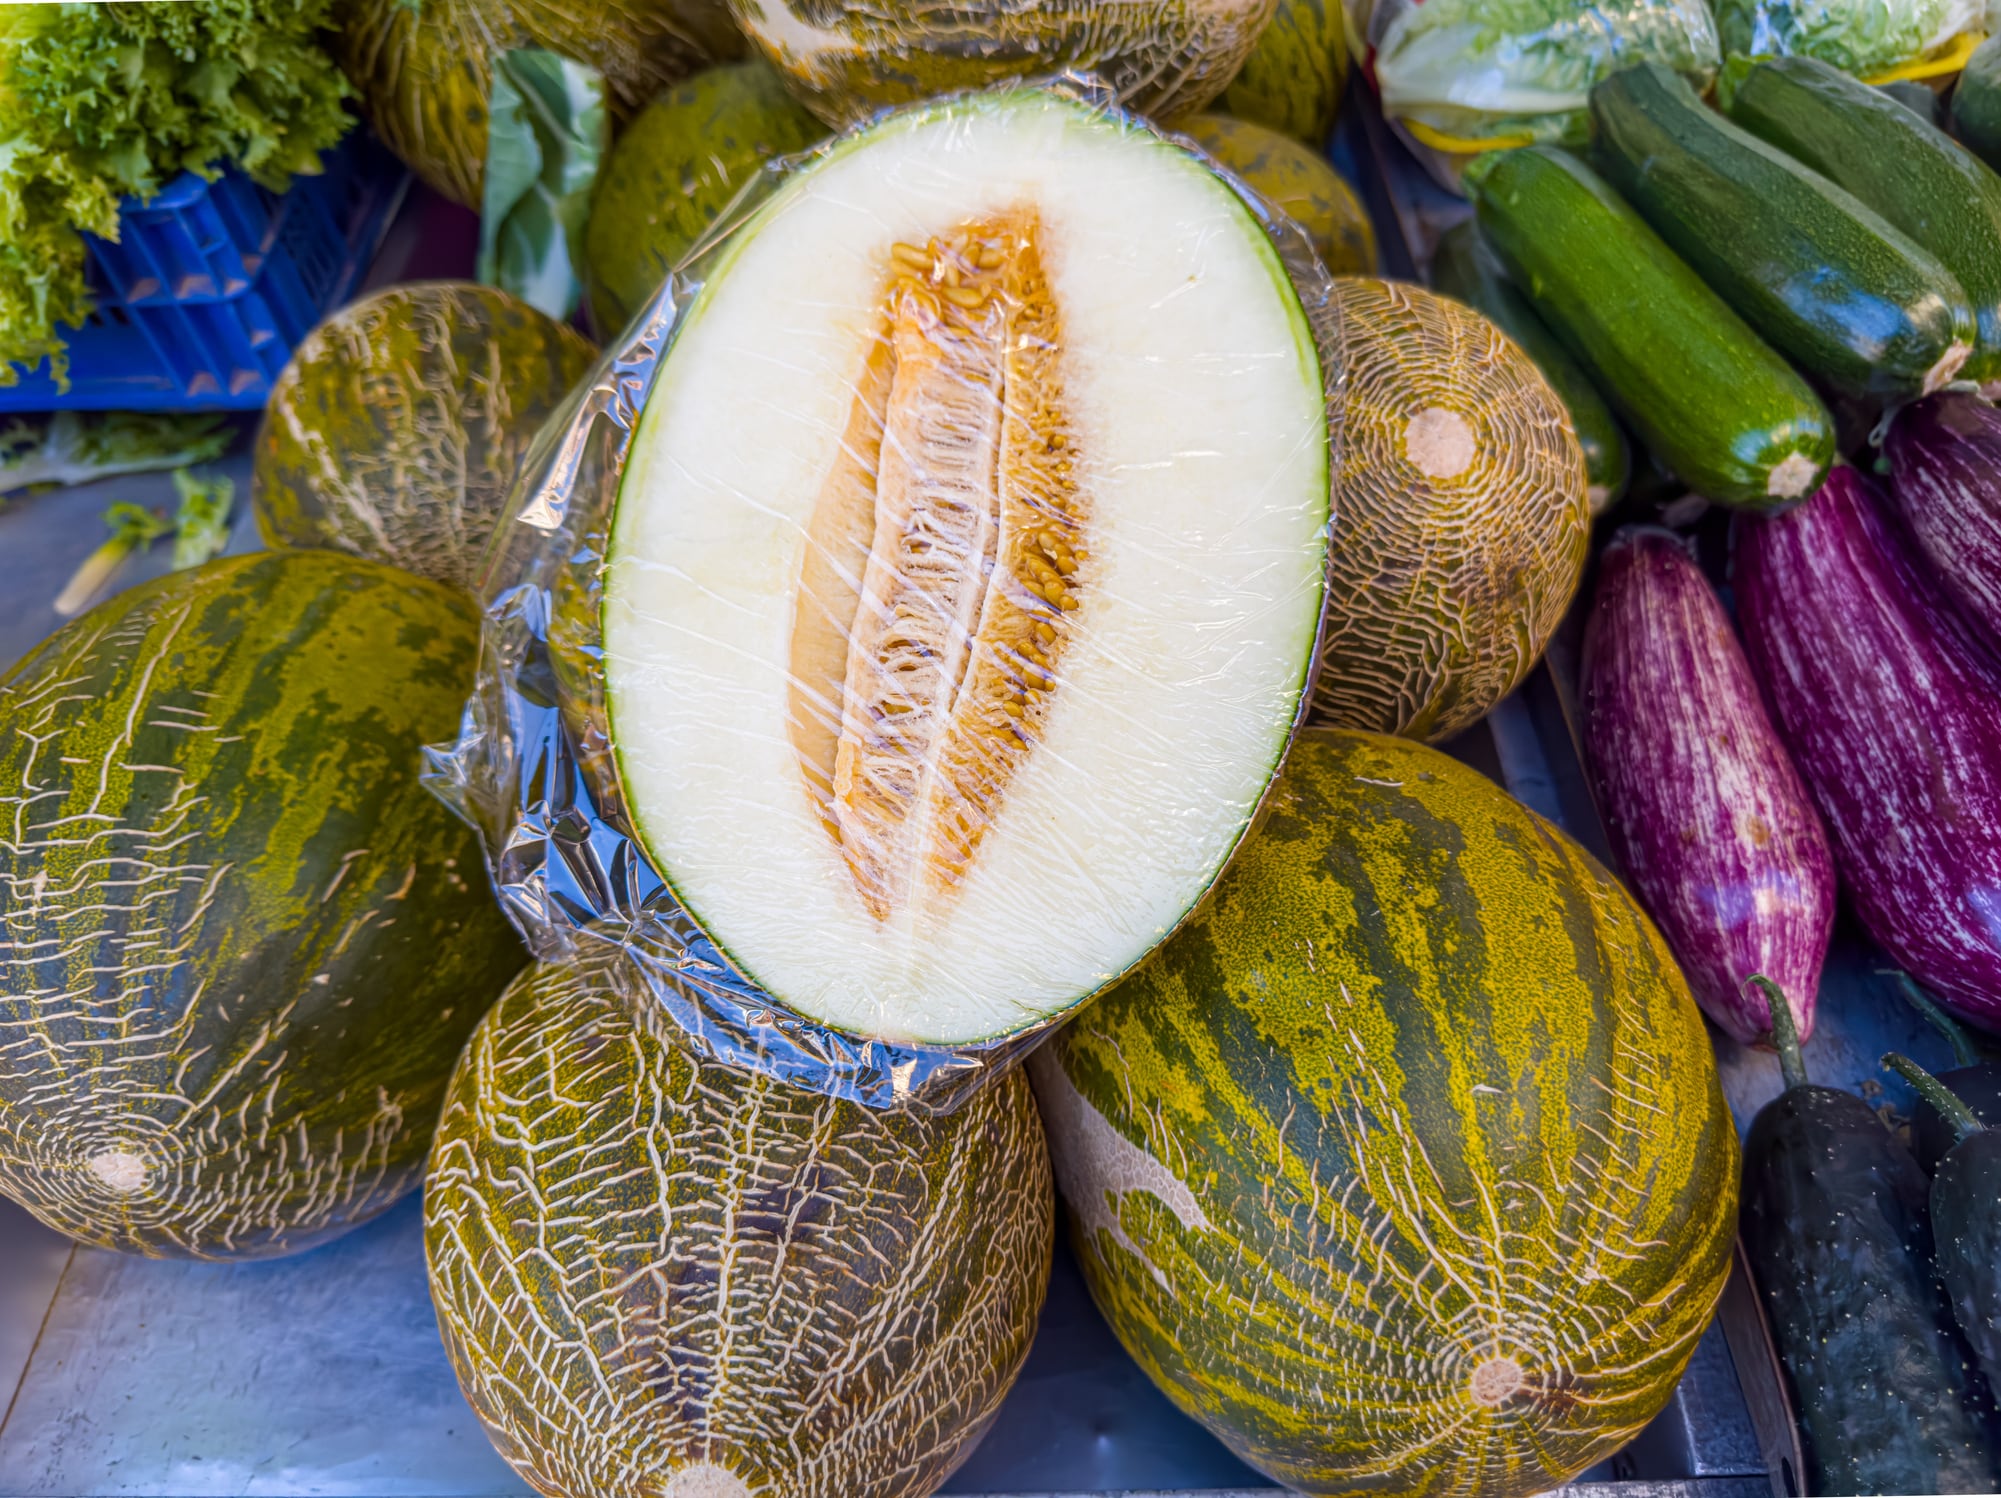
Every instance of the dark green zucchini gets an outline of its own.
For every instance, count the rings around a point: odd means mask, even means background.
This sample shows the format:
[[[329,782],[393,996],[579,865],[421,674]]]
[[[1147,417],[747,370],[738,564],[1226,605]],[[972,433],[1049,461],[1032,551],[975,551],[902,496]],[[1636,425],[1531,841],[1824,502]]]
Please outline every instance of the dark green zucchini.
[[[1976,321],[1975,349],[1958,375],[1985,385],[2001,379],[2001,178],[1970,152],[1896,100],[1815,57],[1774,58],[1754,66],[1735,92],[1729,115],[1736,124],[1847,190],[1936,258],[1967,293]]]
[[[1872,86],[1875,91],[1920,116],[1923,121],[1936,125],[1941,123],[1941,97],[1922,82],[1905,80]]]
[[[2001,171],[2001,33],[1981,43],[1969,59],[1955,87],[1951,108],[1952,129],[1959,139],[1990,166]]]
[[[1886,1055],[1883,1062],[1904,1077],[1937,1112],[1952,1123],[1956,1140],[1933,1177],[1929,1202],[1936,1274],[1961,1332],[1977,1357],[1991,1388],[2001,1386],[2001,1132],[1985,1127],[1963,1100],[1904,1056]]]
[[[1907,999],[1943,1037],[1952,1049],[1956,1066],[1937,1078],[1985,1124],[2001,1128],[2001,1063],[1984,1055],[1969,1033],[1906,973],[1897,975]],[[1920,1093],[1912,1117],[1913,1153],[1926,1176],[1934,1175],[1941,1160],[1957,1140],[1956,1128]]]
[[[1740,1234],[1793,1392],[1808,1465],[1807,1491],[1818,1494],[1995,1492],[1997,1479],[1985,1434],[1985,1393],[1932,1279],[1926,1183],[1912,1158],[1860,1097],[1808,1081],[1788,1004],[1766,983],[1786,1089],[1755,1118],[1747,1140]]]
[[[1466,172],[1481,230],[1514,280],[1630,428],[1687,487],[1716,502],[1757,511],[1784,509],[1815,492],[1836,456],[1832,417],[1809,386],[1770,348],[1583,162],[1556,147],[1539,146],[1487,154]]]
[[[1478,310],[1515,340],[1536,364],[1568,410],[1585,455],[1592,514],[1602,514],[1624,495],[1630,475],[1631,457],[1625,434],[1589,378],[1508,277],[1496,254],[1484,242],[1475,223],[1469,220],[1444,234],[1432,262],[1432,286]]]
[[[1935,390],[1955,377],[1973,349],[1978,328],[1966,293],[1940,261],[1846,191],[1710,110],[1677,73],[1649,63],[1614,74],[1591,91],[1598,158],[1611,182],[1689,265],[1775,347],[1806,371],[1849,393],[1913,396]]]

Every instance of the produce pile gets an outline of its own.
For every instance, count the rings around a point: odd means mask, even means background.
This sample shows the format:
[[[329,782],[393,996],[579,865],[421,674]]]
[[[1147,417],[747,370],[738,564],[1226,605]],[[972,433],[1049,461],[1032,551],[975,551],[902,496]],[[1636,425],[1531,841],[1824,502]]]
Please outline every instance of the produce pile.
[[[1741,1233],[1798,1405],[1813,1493],[1991,1489],[2001,1351],[2001,1071],[1971,1031],[2001,1025],[2001,352],[2001,64],[1943,13],[1868,55],[1961,63],[1958,134],[1851,75],[1835,44],[1694,4],[1362,7],[1319,1],[851,4],[780,0],[346,0],[298,14],[341,129],[347,99],[433,188],[483,212],[483,278],[392,287],[340,308],[298,346],[255,435],[249,502],[267,551],[219,556],[230,507],[210,427],[52,424],[14,437],[18,485],[155,465],[183,468],[178,570],[81,611],[169,520],[134,510],[62,599],[70,619],[1,680],[0,1191],[78,1241],[149,1256],[229,1260],[307,1251],[422,1188],[429,1282],[450,1364],[496,1450],[549,1498],[919,1498],[942,1485],[991,1425],[1033,1343],[1060,1219],[1104,1319],[1164,1394],[1252,1467],[1301,1492],[1536,1494],[1609,1459],[1660,1413],[1714,1316]],[[1938,1078],[1886,1057],[1923,1099],[1907,1146],[1860,1097],[1809,1080],[1817,994],[1841,890],[1961,1062]],[[1621,874],[1442,749],[1528,678],[1589,582],[1579,734]],[[1455,163],[1473,212],[1438,245],[1427,287],[1382,278],[1363,205],[1322,153],[1358,47],[1392,116]],[[1621,523],[1685,492],[1735,526],[1727,595],[1672,528]],[[1738,1137],[1715,1046],[1775,1047],[1787,1089]],[[1553,51],[1500,102],[1456,89],[1529,34]],[[172,75],[172,29],[122,55]]]

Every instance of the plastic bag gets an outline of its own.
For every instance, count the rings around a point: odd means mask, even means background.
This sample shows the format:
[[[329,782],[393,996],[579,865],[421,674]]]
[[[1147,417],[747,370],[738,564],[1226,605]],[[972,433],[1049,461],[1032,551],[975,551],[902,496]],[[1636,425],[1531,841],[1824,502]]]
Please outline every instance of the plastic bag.
[[[1626,0],[1596,4],[1581,0],[1377,0],[1370,10],[1365,37],[1385,113],[1422,146],[1453,157],[1539,142],[1581,143],[1587,136],[1590,88],[1610,73],[1644,60],[1660,61],[1706,89],[1720,64],[1718,33],[1706,0]]]
[[[1069,381],[1098,353],[1068,350],[1058,323],[1035,322],[1038,307],[1067,305],[1020,290],[1034,270],[1041,229],[1026,230],[1007,178],[1018,158],[994,156],[987,112],[1009,108],[1052,110],[1047,149],[1019,153],[1023,181],[1064,183],[1046,161],[1061,156],[1071,127],[1120,163],[1100,182],[1080,176],[1063,212],[1097,227],[1054,239],[1069,287],[1100,248],[1119,261],[1098,267],[1093,284],[1133,287],[1129,331],[1140,343],[1136,350],[1109,339],[1105,359],[1138,358],[1135,370],[1145,375],[1150,332],[1212,282],[1227,288],[1233,255],[1268,261],[1275,241],[1321,353],[1318,365],[1295,335],[1275,350],[1260,342],[1242,362],[1246,381],[1275,356],[1300,359],[1294,424],[1310,421],[1285,451],[1251,454],[1269,473],[1241,472],[1244,455],[1222,468],[1211,437],[1228,442],[1230,426],[1256,425],[1268,400],[1238,401],[1228,366],[1203,367],[1177,388],[1171,370],[1134,387],[1157,407],[1158,444],[1115,470],[1053,437],[1040,447],[992,447],[992,462],[1005,467],[1007,492],[995,501],[1003,539],[990,538],[980,579],[1043,580],[1033,598],[996,593],[1000,583],[986,580],[974,627],[956,626],[963,685],[948,700],[981,706],[998,662],[1020,668],[1030,687],[1015,686],[979,724],[1002,748],[988,751],[982,775],[1038,753],[1064,686],[1085,681],[1106,612],[1104,578],[1062,569],[1085,554],[1066,550],[1065,493],[1085,508],[1112,503],[1122,482],[1149,500],[1182,492],[1197,496],[1201,522],[1180,536],[1146,510],[1145,550],[1160,550],[1181,566],[1214,553],[1238,554],[1273,598],[1258,610],[1219,589],[1205,618],[1159,646],[1192,662],[1160,692],[1228,684],[1229,707],[1265,701],[1240,659],[1241,678],[1200,666],[1211,634],[1249,659],[1295,637],[1275,622],[1285,616],[1306,629],[1305,660],[1314,659],[1332,513],[1331,485],[1341,409],[1341,342],[1331,281],[1296,227],[1269,214],[1242,185],[1229,180],[1260,222],[1220,206],[1236,229],[1218,238],[1217,221],[1170,228],[1186,245],[1168,251],[1146,236],[1146,195],[1131,196],[1133,157],[1112,151],[1114,133],[1160,140],[1149,127],[1112,109],[1096,85],[1070,78],[1060,86],[966,95],[907,110],[763,170],[604,355],[595,371],[536,439],[484,565],[485,630],[480,677],[457,744],[432,751],[431,787],[479,830],[502,903],[539,959],[558,959],[587,942],[612,942],[631,953],[635,1001],[657,1003],[710,1055],[865,1105],[951,1109],[1014,1063],[1122,967],[1111,965],[1067,1003],[1038,1009],[1020,1002],[1016,985],[1081,956],[1070,951],[1062,893],[1110,882],[1122,858],[1151,856],[1179,877],[1168,857],[1124,826],[1112,829],[1124,844],[1109,848],[1051,825],[1044,843],[1007,842],[1006,849],[1032,846],[1035,878],[1015,881],[987,877],[976,831],[954,844],[956,821],[928,822],[924,862],[908,881],[928,880],[908,938],[896,890],[880,878],[878,852],[853,830],[869,832],[859,770],[848,783],[851,800],[832,806],[834,770],[862,759],[841,760],[822,744],[860,715],[851,681],[878,660],[854,645],[878,620],[865,609],[852,613],[838,637],[849,675],[826,678],[824,657],[798,643],[818,630],[832,587],[815,567],[837,551],[821,530],[828,494],[845,495],[859,463],[874,507],[895,453],[925,438],[917,428],[897,427],[894,444],[883,436],[902,408],[875,384],[879,361],[902,355],[905,324],[892,320],[890,334],[854,335],[844,331],[889,306],[956,321],[911,356],[919,380],[929,359],[982,358],[979,348],[999,349],[1006,379],[972,401],[1005,431],[1047,429],[1048,380],[1020,385],[1043,404],[996,395],[1039,359],[1055,359]],[[926,1044],[908,1038],[909,1023],[844,1023],[828,1018],[878,957],[865,939],[872,931],[883,951],[907,952],[913,966],[952,950],[951,941],[985,942],[997,966],[970,965],[939,980],[945,997],[991,1006],[1004,1020],[970,1043]],[[671,511],[655,495],[709,462],[732,474],[738,464],[788,463],[795,426],[825,445],[826,462],[797,506],[784,483],[703,489],[706,505]],[[824,339],[787,335],[768,348],[738,334],[765,300],[729,290],[751,284],[765,246],[778,262],[815,278],[813,295],[783,300],[779,321],[826,317]],[[1196,784],[1208,770],[1190,750],[1162,769],[1186,768],[1189,786],[1167,777],[1149,804],[1155,827],[1220,815],[1215,792]],[[941,238],[893,227],[909,203],[974,197],[997,204],[1004,237],[984,218],[940,224]],[[641,554],[651,542],[615,528],[622,480],[635,471],[635,514],[684,516],[695,529],[666,552]],[[875,151],[886,196],[869,199],[857,141],[873,132],[882,140],[903,128],[931,130],[904,160]],[[727,401],[738,368],[767,368],[777,383],[708,426],[682,420],[705,399]],[[1281,750],[1306,709],[1311,675],[1295,669],[1297,698],[1270,692],[1272,744]],[[750,975],[811,966],[827,985],[789,1007]],[[731,533],[730,547],[756,548],[767,527],[786,540],[783,566],[745,567],[730,553],[708,549],[713,536]],[[1131,722],[1120,721],[1141,757],[1158,739],[1145,716],[1152,677],[1131,684]],[[760,608],[775,589],[778,625],[711,622],[704,609]],[[1005,931],[991,931],[966,917],[966,936],[955,923],[960,899],[986,899],[1007,918]],[[1297,554],[1314,562],[1295,582],[1280,582],[1295,563],[1256,538],[1260,527],[1299,540]],[[879,543],[849,574],[850,601],[876,598]],[[877,752],[905,719],[894,700],[859,698],[875,715]],[[1110,811],[1079,798],[1062,806],[1084,822],[1114,813],[1134,791],[1111,784],[1103,788]],[[853,286],[871,288],[852,300],[843,266],[850,234],[870,247]],[[1192,746],[1218,741],[1199,718],[1184,714],[1172,728]],[[1268,786],[1268,772],[1247,788],[1236,838],[1251,823]],[[1037,531],[1006,520],[1017,500],[1047,505]],[[1146,925],[1144,950],[1151,950],[1198,901],[1191,899],[1169,919]],[[749,704],[740,722],[719,724],[707,708],[734,695]],[[1036,786],[1018,774],[1007,793],[1025,818],[1035,805]],[[1027,949],[1008,984],[994,985],[1008,942]],[[782,719],[760,705],[766,682],[789,701]],[[847,371],[828,395],[811,377],[822,365]],[[924,448],[924,458],[940,465],[967,445],[954,439],[948,450]],[[946,521],[932,516],[931,541],[943,556]],[[657,713],[644,736],[616,725]],[[1202,203],[1211,203],[1215,179],[1196,171]],[[1042,758],[1051,781],[1065,772],[1053,749]],[[935,942],[924,924],[934,907],[945,910]],[[863,994],[887,1015],[897,995]],[[763,898],[766,888],[784,888],[796,905]],[[1038,139],[1036,118],[1024,112],[1023,139]],[[816,425],[821,404],[846,426]],[[935,760],[944,764],[958,740],[941,739]],[[727,797],[697,800],[698,791],[729,786]],[[808,829],[791,842],[773,835],[795,825]],[[979,344],[974,333],[990,326],[998,342]],[[1021,909],[990,899],[995,884]],[[1074,456],[1088,477],[1068,482]],[[792,993],[806,995],[811,985],[788,977]],[[1212,409],[1234,412],[1226,423],[1202,414]],[[1173,173],[1189,174],[1185,158],[1175,154]],[[822,691],[831,691],[848,710],[828,706]],[[813,925],[823,904],[838,915]],[[609,559],[637,557],[618,573]],[[949,866],[954,852],[976,872]],[[1269,270],[1258,294],[1269,305]],[[786,938],[770,943],[763,922]],[[678,870],[671,887],[659,864]],[[875,436],[854,425],[866,414]],[[953,372],[961,396],[972,385]],[[611,709],[615,689],[626,718]],[[1015,724],[1004,742],[994,731]],[[650,809],[635,817],[637,797]]]
[[[1925,79],[1959,72],[1987,29],[1987,0],[1714,0],[1722,43],[1733,75],[1757,59],[1788,54],[1816,57],[1871,83]]]

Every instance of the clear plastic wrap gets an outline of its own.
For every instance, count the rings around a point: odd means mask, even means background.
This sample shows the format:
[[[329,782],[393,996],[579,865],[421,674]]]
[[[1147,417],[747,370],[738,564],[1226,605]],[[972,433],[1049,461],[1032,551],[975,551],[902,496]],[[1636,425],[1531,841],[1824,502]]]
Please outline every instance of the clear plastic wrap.
[[[480,830],[501,902],[541,959],[599,940],[627,948],[641,992],[713,1055],[871,1106],[953,1108],[1149,951],[1196,906],[1255,817],[1310,694],[1331,523],[1344,361],[1331,281],[1297,229],[1079,80],[954,97],[891,115],[763,172],[628,327],[530,451],[485,565],[485,659],[459,742],[433,752],[431,786]]]
[[[1813,56],[1872,83],[1929,79],[1959,72],[1988,29],[1986,0],[1714,0],[1724,53],[1733,76],[1760,58],[1790,55]]]

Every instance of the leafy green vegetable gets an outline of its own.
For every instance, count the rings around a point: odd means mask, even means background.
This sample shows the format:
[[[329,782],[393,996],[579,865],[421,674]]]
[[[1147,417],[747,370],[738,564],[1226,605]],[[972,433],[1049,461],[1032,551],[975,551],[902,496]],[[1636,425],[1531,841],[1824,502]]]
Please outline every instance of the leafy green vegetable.
[[[0,427],[0,494],[46,485],[75,485],[111,476],[174,468],[216,460],[228,449],[236,433],[227,416],[216,413],[95,413],[63,412],[45,420],[16,418]]]
[[[54,602],[54,611],[66,618],[80,612],[92,602],[126,561],[174,529],[162,512],[149,511],[132,503],[114,503],[103,516],[111,535],[83,562]]]
[[[1616,70],[1650,59],[1679,71],[1699,88],[1706,87],[1721,63],[1717,30],[1705,0],[1426,0],[1401,6],[1383,33],[1374,64],[1386,113],[1417,126],[1418,138],[1482,145],[1559,141],[1580,145],[1588,133],[1587,105],[1591,87]]]
[[[523,48],[502,53],[494,59],[488,111],[488,152],[485,167],[477,279],[513,294],[559,321],[574,313],[581,298],[582,235],[588,218],[591,193],[611,136],[602,76],[595,69],[539,48]]]
[[[352,91],[317,41],[335,0],[179,0],[171,5],[102,0],[98,3],[0,5],[0,362],[0,384],[16,383],[15,362],[31,366],[46,355],[60,385],[68,385],[59,324],[79,324],[91,310],[80,230],[115,239],[122,197],[151,195],[183,169],[206,173],[232,162],[275,191],[293,174],[317,172],[319,153],[339,140],[352,121],[342,103]]]
[[[1985,27],[1986,0],[1716,0],[1715,8],[1724,48],[1736,74],[1744,70],[1738,63],[1778,55],[1813,56],[1866,79],[1939,51],[1960,35]]]
[[[206,480],[197,478],[186,468],[174,472],[173,479],[180,500],[175,523],[176,533],[172,563],[176,571],[196,566],[223,551],[229,543],[230,517],[234,501],[234,484],[228,477],[220,476]]]

